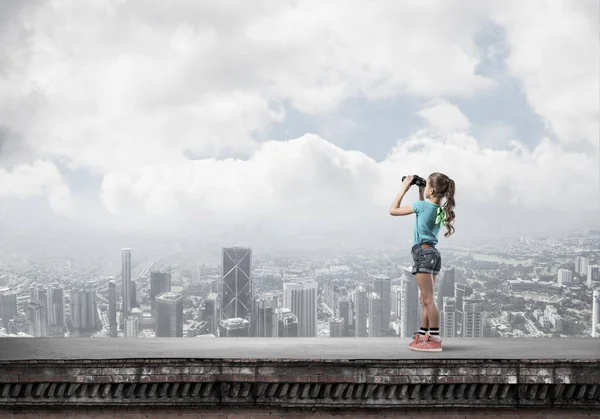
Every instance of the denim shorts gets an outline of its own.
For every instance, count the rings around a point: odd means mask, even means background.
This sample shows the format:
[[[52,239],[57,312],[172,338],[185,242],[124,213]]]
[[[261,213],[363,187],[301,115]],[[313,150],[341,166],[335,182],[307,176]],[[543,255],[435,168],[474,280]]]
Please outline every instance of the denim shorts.
[[[441,256],[438,250],[434,247],[423,248],[419,245],[414,245],[411,250],[413,260],[412,269],[412,274],[421,273],[430,273],[434,275],[438,275],[441,269]]]

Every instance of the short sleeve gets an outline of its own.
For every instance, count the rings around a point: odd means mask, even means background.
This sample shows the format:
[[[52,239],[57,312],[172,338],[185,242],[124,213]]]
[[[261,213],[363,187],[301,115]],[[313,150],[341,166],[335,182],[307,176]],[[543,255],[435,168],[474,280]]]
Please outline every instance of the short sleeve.
[[[422,212],[424,201],[419,200],[412,203],[411,206],[413,210],[414,213],[418,215],[419,214]]]

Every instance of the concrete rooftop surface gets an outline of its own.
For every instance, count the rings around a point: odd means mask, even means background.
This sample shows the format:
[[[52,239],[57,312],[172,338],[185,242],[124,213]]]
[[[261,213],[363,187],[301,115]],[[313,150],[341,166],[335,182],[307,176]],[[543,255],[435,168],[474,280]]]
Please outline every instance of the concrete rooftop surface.
[[[517,338],[511,339],[445,339],[443,351],[439,353],[414,352],[408,348],[409,338],[222,338],[208,339],[186,338],[118,339],[66,338],[61,339],[43,338],[0,338],[0,361],[71,359],[123,359],[142,358],[149,359],[172,358],[200,359],[278,359],[318,360],[439,359],[493,359],[516,360],[531,359],[600,360],[600,339],[585,338],[551,339]]]

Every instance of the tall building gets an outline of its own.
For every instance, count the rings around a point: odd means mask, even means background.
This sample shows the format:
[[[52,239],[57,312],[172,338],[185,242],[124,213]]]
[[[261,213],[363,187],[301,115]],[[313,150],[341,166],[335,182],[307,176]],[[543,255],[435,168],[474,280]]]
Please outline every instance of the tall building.
[[[48,292],[47,288],[39,285],[30,288],[30,303],[27,309],[28,317],[32,327],[32,335],[36,337],[49,337],[48,316]]]
[[[342,337],[344,332],[344,318],[331,318],[329,322],[330,332],[330,337]]]
[[[150,292],[151,310],[154,314],[156,305],[155,301],[155,297],[160,294],[165,293],[171,292],[171,272],[163,272],[152,270],[150,276]]]
[[[484,337],[484,328],[485,318],[483,310],[483,300],[473,298],[463,299],[464,318],[463,333],[463,337],[470,338],[479,338]]]
[[[591,287],[599,283],[600,281],[600,266],[596,265],[590,265],[588,266],[587,275],[587,284],[590,288]]]
[[[570,270],[561,268],[562,269],[558,269],[557,274],[557,278],[559,286],[560,285],[567,285],[572,283],[573,275],[571,271]]]
[[[30,302],[27,307],[27,313],[29,321],[31,325],[31,335],[35,337],[45,337],[49,336],[48,332],[47,313],[47,309],[46,305],[39,301]]]
[[[380,330],[383,332],[387,332],[390,330],[391,312],[392,311],[391,306],[392,297],[391,292],[391,278],[382,275],[378,275],[374,277],[373,284],[374,292],[378,294],[380,298],[381,306],[381,323]]]
[[[344,330],[341,336],[349,336],[349,331],[353,325],[353,306],[351,298],[347,297],[342,297],[338,301],[337,317],[344,319],[344,326],[343,324]]]
[[[307,281],[298,283],[285,282],[283,285],[283,307],[288,308],[298,317],[298,337],[317,337],[317,283],[313,281]]]
[[[122,251],[122,314],[123,318],[127,317],[132,307],[131,302],[131,249],[125,247]]]
[[[64,336],[65,318],[64,288],[57,283],[54,283],[48,290],[48,295],[47,299],[48,303],[48,316],[49,332],[52,337]]]
[[[117,301],[116,282],[113,280],[109,280],[108,285],[108,296],[109,306],[108,313],[109,329],[109,333],[111,337],[117,337]]]
[[[383,303],[381,298],[378,293],[374,292],[368,294],[369,325],[368,332],[369,337],[382,337],[382,329]]]
[[[297,316],[293,314],[291,310],[287,308],[277,308],[277,321],[278,325],[277,330],[277,337],[283,338],[288,337],[298,337],[298,321]]]
[[[600,324],[600,288],[593,290],[592,309],[592,330],[591,337],[598,337],[600,332],[598,328]]]
[[[391,309],[394,313],[395,315],[394,319],[399,319],[401,314],[401,289],[402,289],[400,285],[393,285],[391,288]]]
[[[369,307],[368,294],[366,290],[363,286],[359,286],[355,289],[354,296],[354,315],[355,337],[368,337],[368,330],[367,326],[368,322],[368,315]]]
[[[139,308],[139,306],[137,294],[137,281],[132,280],[130,283],[130,288],[131,286],[130,293],[130,302],[131,300],[130,307],[131,309],[135,308]]]
[[[96,330],[98,319],[96,296],[96,291],[92,288],[72,288],[70,295],[70,312],[72,325],[81,334],[92,333]]]
[[[574,262],[575,272],[579,274],[587,275],[589,264],[589,259],[585,257],[581,256],[576,256]]]
[[[437,278],[438,285],[436,306],[437,304],[438,311],[442,310],[443,306],[443,301],[444,297],[454,297],[455,285],[455,269],[456,268],[453,267],[443,270],[442,274]]]
[[[455,283],[454,294],[455,299],[456,315],[456,335],[464,337],[463,330],[463,324],[464,312],[463,301],[467,298],[472,295],[473,289],[469,286],[465,284],[459,283]]]
[[[277,304],[278,298],[277,293],[271,292],[265,292],[255,298],[252,319],[252,334],[256,337],[272,337],[277,333],[273,330],[277,327],[276,314]]]
[[[221,286],[222,290],[221,303],[221,320],[236,318],[248,319],[251,314],[251,306],[253,297],[252,270],[252,251],[250,248],[233,247],[229,248],[222,248],[222,259],[221,263],[222,271],[222,282]]]
[[[420,327],[421,308],[419,298],[419,290],[416,281],[409,270],[404,269],[401,281],[401,337],[412,337],[414,331],[418,331]]]
[[[240,318],[232,318],[230,319],[221,320],[220,322],[219,337],[249,337],[251,325],[249,320]]]
[[[443,297],[442,309],[440,312],[440,332],[442,337],[446,338],[451,338],[456,337],[456,302],[454,297]]]
[[[219,297],[217,293],[213,292],[208,295],[203,304],[202,319],[208,323],[208,329],[210,334],[218,335],[219,320],[218,309],[218,303]]]
[[[16,317],[18,312],[17,307],[17,294],[10,289],[6,288],[0,292],[0,313],[2,317],[3,327],[8,331],[8,325],[11,320]]]
[[[183,337],[183,298],[182,294],[172,292],[160,294],[155,298],[156,304],[156,337]]]
[[[137,338],[139,333],[139,318],[136,316],[130,316],[132,315],[125,317],[125,337],[128,338]]]

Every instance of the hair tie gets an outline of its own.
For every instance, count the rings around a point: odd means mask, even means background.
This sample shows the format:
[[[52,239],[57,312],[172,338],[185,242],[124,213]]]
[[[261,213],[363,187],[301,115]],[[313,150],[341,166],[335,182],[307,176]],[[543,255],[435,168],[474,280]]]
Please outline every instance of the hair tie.
[[[441,225],[445,223],[446,219],[446,214],[445,210],[440,207],[439,206],[437,210],[435,224],[437,224]]]

